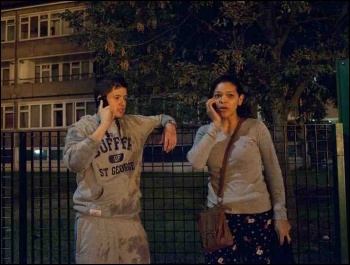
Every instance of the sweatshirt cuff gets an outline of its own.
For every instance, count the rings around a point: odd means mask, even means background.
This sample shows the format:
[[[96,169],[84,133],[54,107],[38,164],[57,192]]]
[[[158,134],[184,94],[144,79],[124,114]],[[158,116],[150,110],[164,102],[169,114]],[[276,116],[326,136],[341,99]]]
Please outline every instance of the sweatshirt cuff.
[[[274,215],[273,219],[276,220],[285,220],[289,219],[287,217],[287,211],[284,207],[284,209],[280,209],[278,210],[274,209]]]
[[[90,135],[87,137],[93,141],[93,142],[100,143],[101,141],[96,139],[91,135]]]

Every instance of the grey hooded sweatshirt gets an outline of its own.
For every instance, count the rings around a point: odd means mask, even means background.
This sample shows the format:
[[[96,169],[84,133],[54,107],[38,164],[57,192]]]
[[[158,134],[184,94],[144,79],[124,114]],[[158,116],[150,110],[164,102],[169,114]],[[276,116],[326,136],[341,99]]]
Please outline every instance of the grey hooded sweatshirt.
[[[70,126],[67,133],[63,159],[64,163],[69,170],[76,173],[77,188],[73,196],[74,208],[78,214],[85,214],[94,216],[115,217],[119,216],[132,217],[139,213],[141,209],[140,204],[141,191],[140,190],[140,180],[143,150],[145,142],[153,130],[162,126],[164,127],[170,120],[175,120],[171,117],[163,114],[155,116],[127,115],[117,121],[112,123],[101,142],[94,140],[91,136],[99,125],[100,121],[99,114],[83,116],[79,121]]]

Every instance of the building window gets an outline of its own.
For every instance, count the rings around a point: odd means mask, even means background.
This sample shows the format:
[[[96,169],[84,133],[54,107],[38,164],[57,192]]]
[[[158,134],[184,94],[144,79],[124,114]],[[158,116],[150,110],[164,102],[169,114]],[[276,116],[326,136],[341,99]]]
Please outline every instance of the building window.
[[[20,40],[34,39],[41,38],[60,36],[72,34],[73,30],[69,26],[69,22],[65,20],[60,18],[60,14],[64,12],[64,10],[59,10],[61,11],[56,11],[52,13],[45,13],[37,14],[22,16],[20,20],[20,26],[21,30],[20,35]],[[76,10],[73,12],[78,12],[83,10]],[[2,33],[3,31],[3,25],[2,27]],[[14,32],[13,35],[14,38]]]
[[[38,83],[46,82],[59,81],[59,64],[44,64],[40,65],[36,65],[35,70],[35,82]]]
[[[81,64],[81,77],[82,79],[86,79],[89,78],[90,72],[90,62],[88,61],[82,61]]]
[[[53,104],[53,122],[54,127],[62,127],[63,125],[63,105],[62,103],[60,104]]]
[[[1,106],[1,129],[13,129],[14,127],[14,107],[12,106],[8,106],[4,105],[6,106]]]
[[[50,104],[45,104],[43,105],[42,106],[42,114],[43,112],[42,118],[42,122],[41,127],[51,127],[51,117],[52,105]]]
[[[27,17],[23,17],[25,18],[21,18],[21,22],[20,29],[21,27],[20,38],[21,40],[25,40],[28,39],[29,35],[28,36],[29,22],[29,18]]]
[[[38,36],[38,20],[39,22],[38,16],[35,16],[30,18],[30,36],[31,40],[33,38],[37,38]]]
[[[73,103],[66,103],[66,114],[65,112],[66,118],[66,125],[68,126],[72,124],[73,124]]]
[[[50,82],[51,70],[51,65],[43,65],[42,64],[41,69],[42,82]]]
[[[41,15],[40,18],[40,23],[39,21],[40,26],[39,28],[40,32],[39,36],[42,37],[47,37],[48,35],[48,15]]]
[[[35,82],[37,83],[57,81],[67,81],[72,80],[85,79],[89,77],[93,72],[93,66],[92,62],[88,61],[77,61],[75,62],[69,62],[50,64],[40,64],[36,65],[35,70]]]
[[[20,106],[19,109],[19,128],[29,128],[29,106]]]
[[[11,18],[6,18],[8,19],[1,20],[1,42],[9,42],[14,41],[15,37],[15,19]]]
[[[88,114],[93,115],[96,111],[95,104],[96,103],[90,100],[75,102],[48,103],[21,105],[19,107],[19,129],[28,129],[51,128],[59,128],[66,127],[70,125],[74,122],[79,120],[83,116]]]
[[[63,80],[65,81],[70,80],[70,63],[63,63]]]
[[[10,85],[10,68],[8,67],[1,67],[1,85]]]
[[[80,75],[80,62],[72,62],[71,67],[72,67],[72,71],[71,78],[73,80],[79,79]]]
[[[51,160],[55,161],[64,159],[63,158],[63,151],[62,149],[52,148],[42,147],[44,148],[40,148],[36,147],[38,148],[28,149],[26,151],[26,155],[27,161],[46,161],[44,162]]]
[[[50,35],[52,36],[61,35],[61,24],[60,14],[58,13],[54,13],[56,14],[51,14],[50,29]]]
[[[59,64],[52,64],[51,69],[51,81],[59,81]]]
[[[69,26],[69,21],[65,20],[62,20],[62,35],[67,35],[72,33],[72,30]]]
[[[40,105],[31,105],[30,107],[31,127],[34,128],[39,128],[40,126]]]
[[[26,149],[26,154],[27,160],[31,161],[33,158],[34,162],[36,160],[40,161],[47,160],[48,156],[48,154],[47,149],[34,149],[32,153],[32,150],[28,149],[27,151]]]

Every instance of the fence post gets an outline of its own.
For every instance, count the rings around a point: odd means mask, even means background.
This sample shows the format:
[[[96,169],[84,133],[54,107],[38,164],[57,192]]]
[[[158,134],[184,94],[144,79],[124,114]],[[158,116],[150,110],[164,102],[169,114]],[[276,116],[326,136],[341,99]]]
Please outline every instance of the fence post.
[[[337,165],[335,167],[337,172],[336,179],[336,184],[337,184],[336,188],[338,192],[338,201],[336,209],[338,213],[338,218],[339,218],[338,222],[339,226],[338,227],[338,231],[340,238],[340,247],[339,247],[341,259],[341,264],[349,264],[348,247],[348,224],[347,220],[346,191],[345,166],[344,159],[344,149],[343,126],[342,122],[335,124],[336,142],[336,157],[337,155],[336,161]]]
[[[19,264],[27,264],[27,179],[26,156],[26,132],[20,132],[19,153],[19,211]]]

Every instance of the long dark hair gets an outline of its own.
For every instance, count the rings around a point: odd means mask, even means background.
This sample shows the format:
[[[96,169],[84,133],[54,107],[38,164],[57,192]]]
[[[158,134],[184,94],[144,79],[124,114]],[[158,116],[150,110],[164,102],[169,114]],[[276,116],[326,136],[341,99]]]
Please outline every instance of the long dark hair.
[[[248,92],[244,90],[241,83],[237,77],[235,76],[226,74],[221,76],[215,80],[213,82],[210,87],[210,91],[209,98],[213,97],[214,93],[215,90],[220,83],[228,82],[237,87],[236,88],[236,89],[239,96],[243,94],[244,95],[244,99],[241,105],[237,107],[237,114],[239,117],[246,118],[253,118],[252,110],[251,105],[249,101],[249,97]]]

